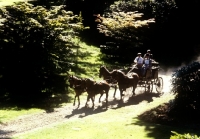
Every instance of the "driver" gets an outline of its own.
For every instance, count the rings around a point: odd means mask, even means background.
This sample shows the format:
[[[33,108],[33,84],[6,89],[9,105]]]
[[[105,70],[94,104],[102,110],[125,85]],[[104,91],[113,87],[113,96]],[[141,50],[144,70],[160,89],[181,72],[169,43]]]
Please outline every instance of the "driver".
[[[138,53],[136,59],[135,57],[134,62],[137,68],[140,69],[142,68],[143,62],[143,58],[141,57],[141,53]]]

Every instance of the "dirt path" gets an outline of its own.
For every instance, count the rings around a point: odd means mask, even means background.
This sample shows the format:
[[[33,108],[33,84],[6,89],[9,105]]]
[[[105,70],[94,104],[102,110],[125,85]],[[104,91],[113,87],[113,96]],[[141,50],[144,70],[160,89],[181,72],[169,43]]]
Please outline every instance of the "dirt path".
[[[2,139],[6,138],[6,139],[10,138],[15,135],[24,133],[29,131],[36,130],[40,128],[43,128],[47,126],[52,126],[59,123],[63,122],[67,120],[71,120],[71,119],[80,117],[80,116],[84,117],[83,113],[88,114],[88,115],[93,113],[94,111],[89,110],[83,106],[83,102],[86,102],[82,100],[81,99],[82,104],[78,110],[74,107],[72,105],[68,105],[61,108],[57,108],[53,110],[55,111],[49,113],[45,112],[45,111],[41,113],[23,116],[22,116],[15,120],[7,123],[0,123],[0,138]],[[167,77],[168,76],[162,76],[164,79],[164,95],[160,97],[157,93],[153,93],[150,95],[145,95],[141,94],[142,90],[138,88],[136,91],[136,96],[135,96],[131,98],[135,100],[133,101],[129,101],[129,96],[127,95],[124,99],[124,103],[123,105],[128,107],[129,106],[134,105],[134,109],[138,112],[139,115],[141,111],[139,111],[140,107],[141,107],[142,103],[138,103],[142,100],[146,100],[152,103],[153,99],[161,99],[171,96],[169,95],[172,95],[167,92],[169,88],[169,81]],[[117,92],[117,99],[115,100],[114,101],[110,94],[109,101],[109,106],[108,110],[114,107],[118,107],[119,100],[119,92]],[[97,103],[99,102],[95,102],[95,105],[101,105]],[[157,92],[154,89],[153,92]],[[113,94],[113,92],[110,93]],[[98,107],[94,108],[97,109],[97,108]],[[135,104],[132,103],[134,102]]]

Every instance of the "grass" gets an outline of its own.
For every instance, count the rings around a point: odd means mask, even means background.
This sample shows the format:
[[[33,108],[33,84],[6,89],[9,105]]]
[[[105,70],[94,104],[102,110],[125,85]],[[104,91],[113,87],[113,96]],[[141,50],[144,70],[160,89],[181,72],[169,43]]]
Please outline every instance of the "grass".
[[[42,129],[44,130],[34,132],[29,134],[20,136],[15,139],[36,139],[41,137],[41,136],[46,139],[51,138],[68,139],[66,138],[73,139],[102,139],[107,138],[111,139],[116,138],[114,139],[129,138],[135,138],[139,139],[140,138],[144,139],[146,135],[145,132],[145,127],[139,126],[135,126],[130,124],[133,120],[130,118],[124,119],[126,118],[120,119],[115,119],[107,121],[106,117],[110,117],[110,114],[118,114],[120,113],[116,113],[112,112],[107,114],[102,117],[101,116],[101,115],[97,116],[94,118],[88,117],[85,119],[81,119],[73,121],[65,122],[64,124],[60,125],[56,125],[52,128]],[[143,134],[140,133],[143,132]],[[98,118],[99,120],[96,119]]]
[[[192,133],[196,132],[189,129],[156,124],[144,122],[138,119],[137,116],[138,115],[149,109],[151,109],[163,103],[168,101],[174,97],[172,96],[168,97],[164,96],[160,98],[153,98],[153,101],[151,102],[142,101],[139,108],[131,102],[118,107],[109,109],[106,111],[101,109],[91,110],[84,111],[84,109],[75,110],[74,114],[70,115],[68,118],[67,117],[63,123],[56,124],[24,134],[19,135],[14,137],[13,139],[38,139],[42,137],[44,139],[50,139],[54,138],[61,139],[104,139],[104,138],[111,139],[153,139],[169,139],[172,134],[171,131],[175,131],[181,133]],[[79,116],[79,118],[74,118],[70,116]]]
[[[86,77],[91,77],[95,79],[99,79],[98,76],[99,78],[98,72],[99,74],[99,68],[102,63],[103,65],[103,61],[99,58],[101,57],[100,49],[94,46],[90,46],[82,42],[80,42],[81,49],[80,47],[78,50],[77,55],[77,59],[75,61],[76,66],[75,69],[70,73],[81,77],[83,78]]]

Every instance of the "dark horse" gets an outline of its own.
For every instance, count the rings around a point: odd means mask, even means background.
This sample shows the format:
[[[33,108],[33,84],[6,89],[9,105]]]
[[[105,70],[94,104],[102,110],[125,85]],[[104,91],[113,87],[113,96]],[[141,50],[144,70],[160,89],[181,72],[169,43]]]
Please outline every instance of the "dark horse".
[[[114,88],[114,92],[113,97],[115,98],[116,91],[117,89],[117,81],[116,80],[112,78],[111,73],[112,72],[109,72],[107,68],[105,66],[101,66],[99,72],[99,78],[103,77],[103,79],[107,81],[110,85],[110,86]]]
[[[75,93],[74,101],[73,105],[75,106],[75,103],[77,97],[78,99],[78,108],[80,105],[80,100],[79,96],[84,92],[86,92],[84,86],[83,88],[82,83],[83,79],[81,79],[75,76],[71,75],[70,77],[69,75],[69,80],[68,80],[70,84],[70,87],[74,89]]]
[[[111,73],[112,77],[117,80],[120,92],[121,98],[122,100],[123,92],[124,90],[125,92],[127,88],[133,87],[133,88],[132,92],[134,96],[135,94],[135,90],[137,86],[139,79],[139,77],[137,73],[131,72],[127,74],[129,75],[124,75],[126,74],[119,70],[113,70]]]
[[[92,100],[93,106],[91,107],[94,107],[94,99],[95,95],[100,94],[99,101],[100,102],[101,102],[101,98],[105,92],[106,96],[106,108],[107,110],[108,102],[108,95],[110,87],[108,83],[105,81],[97,82],[93,80],[88,78],[89,79],[85,79],[84,81],[84,85],[88,94],[87,99],[85,106],[87,106],[87,102],[88,102],[90,98]]]

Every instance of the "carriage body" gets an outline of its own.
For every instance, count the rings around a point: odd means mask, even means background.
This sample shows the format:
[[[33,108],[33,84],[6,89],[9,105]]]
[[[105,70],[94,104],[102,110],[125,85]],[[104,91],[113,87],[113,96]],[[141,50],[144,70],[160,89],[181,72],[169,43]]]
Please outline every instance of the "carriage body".
[[[153,88],[155,88],[157,93],[160,93],[161,95],[163,88],[163,78],[159,76],[159,71],[160,69],[159,64],[158,62],[154,62],[152,63],[152,67],[151,69],[147,69],[147,70],[144,76],[140,75],[142,74],[138,74],[139,76],[139,80],[138,87],[143,87],[145,88],[145,92],[150,92],[150,94],[153,90]],[[138,70],[134,70],[133,71],[133,72],[136,71],[134,72],[138,73]]]

